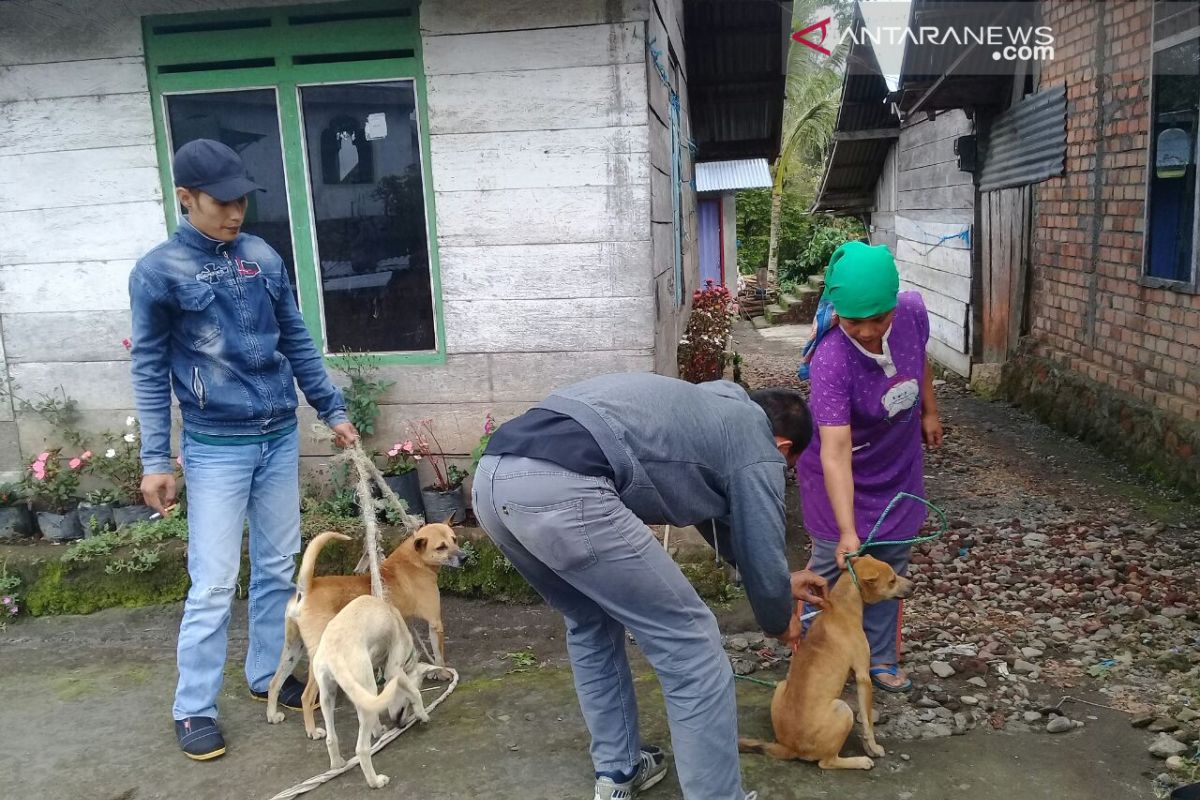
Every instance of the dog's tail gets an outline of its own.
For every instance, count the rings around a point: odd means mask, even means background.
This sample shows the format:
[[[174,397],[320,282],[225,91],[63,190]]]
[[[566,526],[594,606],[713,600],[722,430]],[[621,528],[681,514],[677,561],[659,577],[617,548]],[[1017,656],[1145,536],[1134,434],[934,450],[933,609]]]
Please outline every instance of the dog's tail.
[[[305,550],[298,573],[296,583],[301,600],[308,593],[319,554],[327,542],[332,539],[351,540],[350,536],[333,531],[327,531],[319,534],[313,538]]]
[[[799,754],[780,744],[773,742],[769,742],[741,737],[738,741],[739,752],[762,754],[778,760],[794,760],[800,758]]]
[[[394,700],[398,689],[398,676],[392,676],[377,695],[352,679],[348,681],[342,687],[355,706],[370,713],[380,714],[390,706]]]

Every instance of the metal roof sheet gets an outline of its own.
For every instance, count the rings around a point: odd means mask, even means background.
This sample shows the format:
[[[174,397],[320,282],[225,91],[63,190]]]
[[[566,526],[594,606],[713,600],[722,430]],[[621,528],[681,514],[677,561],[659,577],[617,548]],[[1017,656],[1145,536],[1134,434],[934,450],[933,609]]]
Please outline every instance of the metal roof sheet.
[[[767,160],[762,158],[695,163],[695,187],[697,192],[711,192],[758,188],[768,188],[772,186],[772,181]]]

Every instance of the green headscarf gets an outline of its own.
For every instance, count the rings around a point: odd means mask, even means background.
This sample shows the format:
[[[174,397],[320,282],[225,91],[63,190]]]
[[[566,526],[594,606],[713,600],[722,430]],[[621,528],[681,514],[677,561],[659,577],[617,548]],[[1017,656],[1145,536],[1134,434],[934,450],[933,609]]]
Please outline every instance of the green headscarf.
[[[850,241],[839,246],[832,255],[825,274],[824,298],[830,301],[839,317],[854,319],[869,318],[889,311],[896,307],[899,288],[899,275],[893,256],[885,245],[871,246],[861,241]]]

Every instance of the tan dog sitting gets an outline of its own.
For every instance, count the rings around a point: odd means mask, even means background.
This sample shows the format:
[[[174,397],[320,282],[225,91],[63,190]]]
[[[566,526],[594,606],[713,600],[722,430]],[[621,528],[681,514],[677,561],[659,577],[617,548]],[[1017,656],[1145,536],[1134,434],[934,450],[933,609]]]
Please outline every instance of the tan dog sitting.
[[[304,652],[314,655],[328,623],[352,600],[371,591],[369,574],[313,577],[318,554],[330,539],[350,540],[348,536],[334,532],[325,532],[316,536],[306,548],[297,577],[297,594],[290,600],[285,613],[285,642],[279,665],[268,689],[266,720],[271,723],[281,722],[285,716],[277,709],[280,689]],[[433,659],[440,666],[444,665],[444,635],[437,578],[441,567],[459,567],[464,557],[454,532],[446,523],[432,523],[422,527],[398,546],[380,565],[380,574],[389,600],[406,619],[420,618],[427,622],[434,651]],[[302,711],[307,735],[314,740],[325,734],[316,726],[315,713],[317,687],[311,671],[302,698]]]
[[[840,698],[849,674],[854,672],[865,749],[869,756],[881,757],[886,753],[874,738],[872,713],[873,689],[869,675],[870,649],[863,628],[863,605],[910,595],[912,582],[896,575],[891,566],[867,555],[852,560],[857,583],[848,575],[842,574],[831,593],[825,609],[817,616],[791,662],[787,678],[777,685],[770,710],[776,741],[771,743],[742,738],[738,748],[744,752],[761,752],[773,758],[815,761],[823,769],[871,769],[875,762],[869,757],[842,758],[839,754],[852,729],[855,717],[849,705]]]

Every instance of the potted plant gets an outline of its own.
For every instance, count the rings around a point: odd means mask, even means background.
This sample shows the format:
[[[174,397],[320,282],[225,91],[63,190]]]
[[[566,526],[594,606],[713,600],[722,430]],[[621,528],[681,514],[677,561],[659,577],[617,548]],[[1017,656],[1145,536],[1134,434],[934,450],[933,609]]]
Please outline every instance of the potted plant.
[[[126,420],[126,432],[120,436],[109,433],[105,434],[107,446],[102,458],[95,459],[94,469],[114,487],[118,504],[113,509],[113,520],[115,528],[120,529],[134,522],[149,519],[155,512],[144,503],[141,491],[142,469],[140,458],[140,431],[136,418],[130,415]]]
[[[85,494],[84,501],[79,504],[78,509],[79,518],[84,532],[84,538],[89,538],[95,533],[111,530],[115,527],[114,510],[117,506],[120,499],[119,494],[113,489],[96,489]]]
[[[408,513],[422,517],[425,513],[419,477],[416,468],[421,456],[417,451],[417,447],[411,439],[396,443],[388,450],[386,462],[381,469],[385,482],[400,499],[405,502]]]
[[[84,538],[76,509],[81,471],[93,455],[87,451],[63,464],[61,448],[55,448],[41,453],[29,467],[27,476],[29,492],[39,509],[36,516],[39,528],[44,539],[53,542],[58,542]]]
[[[32,517],[28,504],[25,488],[18,483],[0,484],[0,540],[26,538],[32,536],[34,530]]]
[[[434,483],[422,487],[421,493],[426,520],[447,521],[451,524],[458,524],[466,520],[466,509],[462,485],[469,472],[454,465],[449,465],[433,430],[432,420],[426,419],[414,427],[410,426],[411,437],[417,454],[428,460],[434,470]]]

